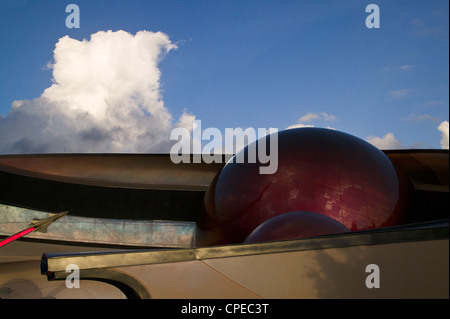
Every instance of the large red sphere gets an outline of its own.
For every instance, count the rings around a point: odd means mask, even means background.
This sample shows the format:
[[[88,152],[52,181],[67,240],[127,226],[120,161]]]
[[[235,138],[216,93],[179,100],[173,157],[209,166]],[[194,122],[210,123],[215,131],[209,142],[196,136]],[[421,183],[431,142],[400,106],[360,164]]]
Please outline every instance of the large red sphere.
[[[334,219],[321,214],[309,212],[289,212],[271,218],[260,225],[245,239],[244,243],[254,243],[280,240],[284,240],[306,238],[316,236],[350,232],[349,229]]]
[[[259,168],[266,164],[245,162],[239,163],[231,160],[226,164],[218,177],[214,192],[210,192],[210,196],[214,196],[214,207],[209,209],[209,214],[215,217],[221,226],[229,242],[241,242],[258,226],[268,219],[287,212],[298,211],[309,211],[325,215],[338,221],[352,231],[368,229],[397,224],[402,216],[405,199],[402,199],[402,187],[393,164],[383,152],[369,143],[356,137],[336,130],[317,128],[299,128],[279,132],[277,141],[278,145],[278,170],[273,174],[260,174]],[[247,158],[250,145],[242,150]],[[255,142],[259,148],[261,139]],[[266,146],[268,155],[270,148]]]

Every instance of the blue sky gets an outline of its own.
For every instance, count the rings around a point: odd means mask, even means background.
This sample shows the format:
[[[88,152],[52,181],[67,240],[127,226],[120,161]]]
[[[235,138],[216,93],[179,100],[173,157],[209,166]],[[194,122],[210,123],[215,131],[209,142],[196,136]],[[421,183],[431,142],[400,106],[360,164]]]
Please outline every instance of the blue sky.
[[[231,1],[98,1],[0,1],[0,112],[6,124],[13,100],[36,100],[52,83],[53,73],[46,65],[54,62],[53,52],[59,39],[65,36],[81,41],[100,31],[123,30],[133,35],[142,30],[165,33],[178,48],[170,51],[158,65],[160,73],[160,91],[165,108],[176,120],[186,111],[201,120],[203,127],[231,128],[235,127],[274,128],[282,129],[299,124],[334,128],[365,139],[382,138],[391,133],[397,148],[440,148],[441,133],[437,128],[441,122],[449,120],[449,7],[448,0],[420,1],[403,0],[389,1],[300,1],[249,0]],[[367,29],[365,7],[372,2],[380,7],[380,29]],[[65,24],[66,16],[65,8],[72,2],[80,7],[80,28],[68,29]]]

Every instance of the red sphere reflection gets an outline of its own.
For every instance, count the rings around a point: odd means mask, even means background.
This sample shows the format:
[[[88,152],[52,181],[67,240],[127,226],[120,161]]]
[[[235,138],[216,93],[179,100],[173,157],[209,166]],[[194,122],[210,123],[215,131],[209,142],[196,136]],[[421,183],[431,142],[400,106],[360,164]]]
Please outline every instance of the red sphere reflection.
[[[307,211],[319,213],[335,219],[352,231],[395,225],[401,219],[403,203],[401,186],[394,166],[384,153],[369,143],[351,135],[334,130],[317,128],[300,128],[278,132],[278,170],[273,174],[260,174],[261,163],[227,163],[220,174],[213,193],[215,206],[210,215],[215,215],[222,227],[229,242],[241,242],[258,226],[268,219],[287,212],[298,211]],[[249,145],[242,151],[248,153]]]
[[[296,239],[324,235],[349,232],[349,229],[334,219],[321,214],[310,212],[289,212],[274,217],[266,221],[259,226],[245,239],[244,243],[254,243],[281,240]]]

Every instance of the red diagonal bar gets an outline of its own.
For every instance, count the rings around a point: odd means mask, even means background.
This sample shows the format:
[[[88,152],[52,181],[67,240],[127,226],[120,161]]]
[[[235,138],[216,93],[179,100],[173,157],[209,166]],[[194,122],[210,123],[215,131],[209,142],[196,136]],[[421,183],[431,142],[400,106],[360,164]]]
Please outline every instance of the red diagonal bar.
[[[31,232],[35,230],[35,227],[32,227],[28,228],[19,232],[19,233],[13,235],[1,241],[0,242],[0,247],[1,247],[21,237],[26,235]]]

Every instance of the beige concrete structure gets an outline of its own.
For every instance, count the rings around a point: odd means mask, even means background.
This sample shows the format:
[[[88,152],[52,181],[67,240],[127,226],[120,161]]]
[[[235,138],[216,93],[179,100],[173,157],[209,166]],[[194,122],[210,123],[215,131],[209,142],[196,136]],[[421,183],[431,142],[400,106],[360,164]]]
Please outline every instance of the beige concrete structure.
[[[448,268],[449,264],[448,227],[437,228],[364,232],[287,241],[253,244],[246,244],[190,249],[129,251],[79,254],[47,254],[43,258],[43,271],[50,281],[56,279],[65,279],[68,274],[65,270],[68,264],[76,264],[80,267],[81,286],[89,290],[98,288],[90,287],[92,280],[108,281],[118,287],[125,285],[128,290],[121,289],[127,297],[156,298],[253,298],[444,298],[448,298],[449,286]],[[378,266],[379,288],[372,288],[365,283],[375,274],[365,268],[373,264]]]

